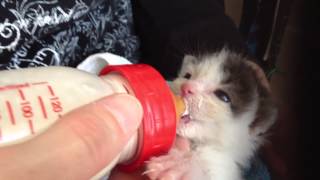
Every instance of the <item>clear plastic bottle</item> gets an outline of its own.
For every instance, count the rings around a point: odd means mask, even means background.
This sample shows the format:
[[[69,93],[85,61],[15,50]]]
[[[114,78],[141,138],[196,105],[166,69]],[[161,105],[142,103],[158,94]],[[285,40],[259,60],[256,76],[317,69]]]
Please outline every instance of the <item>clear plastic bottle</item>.
[[[143,121],[137,133],[133,136],[128,144],[121,154],[114,160],[114,164],[108,166],[104,171],[108,171],[119,161],[127,161],[121,165],[123,170],[129,171],[138,168],[146,160],[151,156],[166,152],[171,146],[175,137],[176,123],[178,111],[182,113],[183,105],[177,110],[175,106],[177,101],[173,97],[169,88],[162,76],[154,69],[148,65],[140,64],[128,65],[107,66],[101,72],[99,77],[77,69],[65,67],[49,67],[22,69],[16,70],[0,71],[0,147],[27,140],[44,131],[54,123],[62,115],[76,108],[102,98],[102,97],[116,93],[126,93],[137,97],[143,107],[144,113]],[[182,100],[178,100],[180,105]]]

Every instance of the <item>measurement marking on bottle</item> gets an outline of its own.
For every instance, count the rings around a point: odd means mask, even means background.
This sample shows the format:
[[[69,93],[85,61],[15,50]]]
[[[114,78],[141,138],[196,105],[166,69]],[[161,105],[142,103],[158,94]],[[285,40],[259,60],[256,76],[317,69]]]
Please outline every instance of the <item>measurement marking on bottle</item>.
[[[32,83],[32,85],[41,85],[48,84],[48,82],[35,82],[37,83]]]
[[[16,84],[12,85],[0,86],[0,91],[3,91],[16,89],[29,87],[31,85],[29,83],[26,83],[22,84]]]
[[[33,110],[31,105],[29,101],[26,101],[21,103],[21,108],[23,117],[28,118],[29,118],[33,117],[34,113],[33,115]]]
[[[52,96],[55,96],[55,94],[52,88],[53,87],[49,85],[47,86],[49,91]]]
[[[30,120],[28,121],[30,132],[31,134],[35,134],[34,128],[32,120]]]
[[[52,109],[53,112],[57,113],[61,113],[63,110],[63,108],[60,100],[58,96],[56,96],[54,91],[51,85],[47,85],[47,87],[52,97],[50,98],[50,102]]]
[[[40,105],[42,113],[44,118],[47,119],[48,118],[45,106],[43,100],[41,96],[38,96],[38,101]]]
[[[6,105],[10,120],[10,121],[12,125],[15,125],[15,117],[14,116],[12,107],[10,102],[8,101],[6,101]]]
[[[58,97],[54,97],[50,98],[52,109],[55,113],[59,113],[63,111],[62,105]]]
[[[23,89],[18,89],[19,94],[22,100],[25,100],[25,96],[23,91],[21,90]]]

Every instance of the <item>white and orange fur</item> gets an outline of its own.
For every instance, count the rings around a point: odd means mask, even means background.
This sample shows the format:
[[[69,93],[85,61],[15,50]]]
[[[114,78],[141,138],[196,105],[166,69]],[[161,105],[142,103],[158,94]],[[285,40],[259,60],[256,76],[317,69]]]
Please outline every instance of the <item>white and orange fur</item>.
[[[276,109],[273,103],[268,82],[261,69],[254,63],[239,54],[230,51],[224,48],[220,51],[215,53],[199,56],[186,55],[178,77],[173,82],[174,90],[183,97],[187,105],[187,113],[182,117],[177,129],[177,140],[185,144],[183,148],[176,146],[172,148],[168,154],[157,157],[153,157],[147,164],[147,169],[145,174],[151,179],[198,180],[242,180],[242,169],[249,166],[249,162],[259,147],[264,141],[264,137],[267,131],[275,121],[276,113]]]

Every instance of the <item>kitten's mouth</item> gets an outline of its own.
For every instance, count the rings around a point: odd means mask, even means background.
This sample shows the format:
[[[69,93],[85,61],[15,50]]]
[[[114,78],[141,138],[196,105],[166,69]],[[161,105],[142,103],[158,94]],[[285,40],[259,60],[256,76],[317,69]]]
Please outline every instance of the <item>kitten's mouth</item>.
[[[189,109],[188,102],[185,98],[184,100],[186,108],[185,112],[182,114],[181,119],[180,118],[181,123],[185,124],[190,123],[192,119],[190,115],[190,111]]]

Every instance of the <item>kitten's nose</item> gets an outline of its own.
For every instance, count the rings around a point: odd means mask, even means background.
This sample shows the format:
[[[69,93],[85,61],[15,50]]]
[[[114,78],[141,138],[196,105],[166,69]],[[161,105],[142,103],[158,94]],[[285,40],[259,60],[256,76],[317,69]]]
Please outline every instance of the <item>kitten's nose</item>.
[[[190,83],[186,83],[182,85],[181,88],[181,95],[184,97],[192,95],[195,93],[195,89],[193,87]]]

